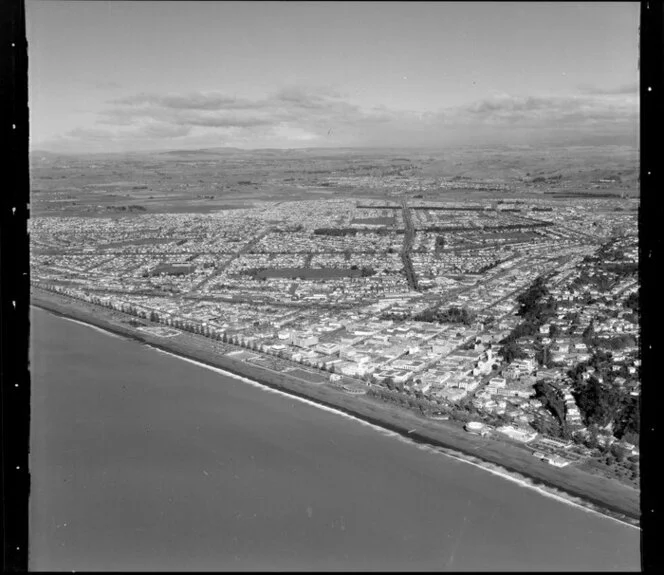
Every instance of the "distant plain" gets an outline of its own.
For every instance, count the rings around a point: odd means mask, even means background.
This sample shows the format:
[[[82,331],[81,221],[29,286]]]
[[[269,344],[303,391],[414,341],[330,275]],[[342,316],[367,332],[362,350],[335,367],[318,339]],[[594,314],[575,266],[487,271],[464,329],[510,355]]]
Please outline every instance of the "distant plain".
[[[503,198],[567,199],[577,197],[638,197],[638,151],[624,146],[538,148],[514,147],[484,149],[467,147],[447,150],[344,149],[248,150],[221,148],[203,150],[121,154],[98,154],[71,156],[35,151],[31,155],[31,211],[33,215],[122,215],[150,212],[201,212],[258,206],[265,202],[343,198],[396,198],[407,197],[434,201]]]

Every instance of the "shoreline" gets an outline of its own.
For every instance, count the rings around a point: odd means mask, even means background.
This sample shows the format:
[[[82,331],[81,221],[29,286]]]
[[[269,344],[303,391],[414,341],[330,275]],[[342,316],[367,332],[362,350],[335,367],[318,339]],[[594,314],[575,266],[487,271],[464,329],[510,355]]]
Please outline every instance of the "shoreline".
[[[354,414],[351,411],[328,404],[260,382],[218,367],[155,347],[151,344],[145,344],[159,352],[193,364],[272,393],[297,400],[322,410],[351,419],[376,431],[439,455],[443,455],[473,466],[526,488],[536,491],[541,495],[621,523],[639,529],[638,525],[627,518],[608,513],[601,507],[593,504],[579,497],[573,496],[552,485],[543,486],[533,481],[533,479],[521,473],[507,469],[500,465],[489,462],[452,448],[425,437],[421,438],[411,431],[405,432],[401,428],[393,430],[389,424]],[[77,322],[90,327],[96,327],[84,322]]]
[[[213,356],[206,350],[196,348],[193,342],[178,342],[172,337],[165,343],[162,339],[121,324],[111,311],[48,292],[42,297],[33,290],[31,294],[31,305],[68,320],[77,322],[113,335],[142,343],[157,350],[262,388],[277,392],[354,419],[422,448],[441,453],[537,491],[541,494],[604,516],[639,529],[639,492],[616,482],[571,468],[552,468],[537,461],[523,448],[502,442],[472,436],[451,423],[434,421],[364,396],[352,396],[329,386],[308,384],[289,379],[286,374],[276,373],[223,356]]]

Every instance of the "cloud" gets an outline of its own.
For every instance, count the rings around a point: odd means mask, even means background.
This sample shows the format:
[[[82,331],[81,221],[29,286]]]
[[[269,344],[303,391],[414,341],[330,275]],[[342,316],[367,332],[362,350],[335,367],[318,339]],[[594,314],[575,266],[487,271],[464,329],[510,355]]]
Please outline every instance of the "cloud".
[[[630,82],[632,83],[627,83],[611,88],[606,89],[584,84],[583,84],[578,87],[580,92],[584,94],[593,95],[639,95],[639,82]]]
[[[628,96],[615,97],[616,95],[604,95],[555,96],[545,97],[498,96],[480,101],[448,111],[445,117],[448,123],[471,125],[480,124],[500,126],[541,127],[559,128],[565,126],[580,129],[587,125],[603,123],[635,122],[638,115],[638,100]]]
[[[251,109],[261,105],[249,100],[226,95],[214,92],[210,93],[193,92],[188,94],[161,95],[142,93],[112,100],[111,103],[124,107],[130,106],[137,110],[144,109],[201,110]]]
[[[301,132],[308,134],[307,139],[313,139],[312,134],[326,135],[330,129],[352,126],[356,128],[393,120],[393,114],[385,110],[365,110],[344,100],[336,91],[323,88],[306,89],[298,86],[290,86],[264,98],[252,100],[245,98],[232,97],[218,92],[207,92],[165,95],[142,93],[108,101],[111,106],[98,115],[99,124],[116,127],[131,126],[141,122],[150,121],[201,129],[234,128],[240,129],[265,128],[288,139],[291,133],[293,141],[301,141],[301,137],[295,135]],[[284,132],[284,126],[291,129]]]
[[[273,103],[283,103],[298,108],[308,109],[312,110],[317,109],[324,109],[335,104],[343,104],[340,93],[332,90],[320,88],[314,89],[307,89],[297,86],[291,86],[280,90],[270,98],[266,100],[266,104]]]
[[[191,114],[186,115],[180,115],[171,119],[174,123],[180,126],[216,128],[247,128],[261,126],[270,126],[275,124],[275,119],[271,118],[255,116],[221,115]]]
[[[147,146],[151,140],[156,146],[165,145],[169,139],[179,138],[181,143],[205,141],[250,147],[265,147],[395,145],[440,145],[457,142],[490,141],[532,141],[546,137],[561,138],[600,136],[606,138],[633,134],[638,124],[638,97],[623,86],[610,91],[582,90],[575,94],[560,96],[520,96],[497,94],[465,105],[426,112],[389,109],[383,106],[360,107],[331,89],[290,86],[258,100],[232,96],[218,92],[193,92],[177,94],[159,94],[143,93],[109,100],[108,105],[98,116],[96,125],[83,130],[73,130],[65,136],[73,142],[83,143],[87,139],[100,145],[106,139],[109,143],[129,147],[133,144]]]
[[[191,132],[191,128],[187,126],[180,126],[163,123],[151,122],[139,126],[135,126],[130,129],[77,128],[69,131],[65,134],[65,138],[73,142],[102,142],[117,143],[168,138],[169,139],[187,136]]]
[[[92,128],[76,128],[69,131],[65,134],[65,138],[73,140],[86,141],[105,141],[114,138],[114,133],[111,131],[106,129]]]
[[[142,136],[153,138],[170,138],[183,137],[187,135],[191,132],[191,128],[188,126],[153,123],[143,126],[138,133]]]

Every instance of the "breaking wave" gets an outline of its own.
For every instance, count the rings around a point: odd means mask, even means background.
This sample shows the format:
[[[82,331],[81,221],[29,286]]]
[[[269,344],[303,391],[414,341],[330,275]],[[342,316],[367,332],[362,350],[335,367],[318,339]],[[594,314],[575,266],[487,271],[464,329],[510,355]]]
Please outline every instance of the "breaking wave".
[[[575,507],[587,512],[593,513],[631,527],[640,529],[634,520],[616,513],[610,512],[579,497],[574,496],[554,487],[541,485],[535,480],[516,472],[508,470],[497,464],[491,463],[474,456],[448,448],[428,444],[421,440],[413,439],[332,407],[284,391],[278,390],[249,378],[173,353],[158,348],[147,344],[151,348],[160,353],[171,356],[217,373],[243,382],[271,393],[283,396],[349,419],[380,433],[433,454],[446,456],[481,469],[518,485],[535,491],[544,496]]]

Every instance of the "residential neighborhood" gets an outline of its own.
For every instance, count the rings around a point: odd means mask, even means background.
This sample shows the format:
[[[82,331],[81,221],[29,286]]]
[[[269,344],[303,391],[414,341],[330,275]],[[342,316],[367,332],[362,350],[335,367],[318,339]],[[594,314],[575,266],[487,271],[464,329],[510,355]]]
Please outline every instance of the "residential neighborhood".
[[[580,200],[572,203],[530,200],[508,208],[495,202],[439,203],[412,200],[402,203],[347,199],[266,203],[261,208],[222,210],[207,214],[144,214],[105,218],[32,218],[32,285],[101,305],[216,341],[220,353],[236,353],[240,346],[251,352],[238,357],[251,363],[278,357],[280,368],[313,383],[343,386],[351,393],[370,393],[428,413],[447,409],[454,419],[482,422],[482,432],[531,445],[534,455],[560,467],[590,458],[597,447],[615,444],[631,455],[638,454],[638,428],[622,416],[640,396],[636,219],[633,211],[615,211],[614,200]],[[588,398],[592,386],[596,395],[608,388],[623,408],[620,422],[607,413],[598,414]]]

